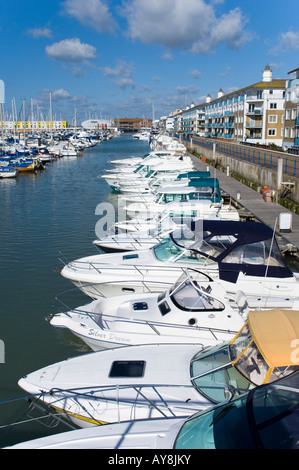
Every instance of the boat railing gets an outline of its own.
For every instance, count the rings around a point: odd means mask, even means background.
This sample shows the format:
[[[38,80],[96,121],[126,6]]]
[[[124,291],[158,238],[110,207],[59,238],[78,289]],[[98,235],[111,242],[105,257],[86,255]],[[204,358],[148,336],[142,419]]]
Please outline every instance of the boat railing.
[[[79,416],[78,407],[84,412],[87,417],[94,422],[102,423],[96,419],[97,407],[101,410],[101,405],[103,402],[117,405],[118,415],[118,422],[120,422],[120,414],[123,406],[130,406],[135,409],[139,407],[152,407],[165,418],[175,417],[184,415],[189,416],[203,408],[211,405],[205,399],[202,394],[198,390],[198,399],[189,398],[185,401],[173,399],[173,389],[185,389],[187,398],[189,393],[194,391],[194,385],[164,384],[145,384],[121,384],[86,387],[69,389],[52,388],[49,392],[43,392],[37,397],[55,408],[62,409],[62,404],[67,407],[67,413],[71,411],[73,405],[76,409]],[[240,394],[247,393],[249,390],[228,386],[206,386],[202,385],[201,390],[207,389],[224,390],[228,397],[233,397],[237,391]],[[166,392],[170,389],[170,395]]]
[[[108,298],[99,290],[98,292],[96,289],[97,286],[105,285],[107,283],[103,282],[102,283],[92,284],[85,284],[79,287],[75,287],[66,290],[58,294],[56,294],[55,299],[61,304],[69,311],[74,309],[67,304],[62,298],[67,296],[70,294],[74,300],[74,293],[82,295],[82,291],[81,289],[85,287],[89,289],[95,287],[95,293],[99,294],[96,298],[99,296],[102,298]],[[157,288],[157,282],[153,281],[146,281],[146,283],[140,279],[139,281],[134,281],[135,285],[139,285],[145,288],[147,293],[160,293],[170,288],[174,284],[171,282],[159,282],[159,288]],[[123,293],[134,293],[134,289],[128,288],[125,287],[125,284],[131,282],[128,280],[121,281],[123,286]],[[111,281],[108,285],[118,284],[118,281]],[[88,294],[89,300],[93,299]]]
[[[95,318],[100,317],[101,323],[109,329],[109,323],[121,325],[129,324],[131,325],[140,326],[146,325],[149,327],[159,336],[163,334],[162,329],[174,329],[178,330],[178,336],[183,329],[191,332],[195,330],[199,332],[205,332],[210,333],[213,339],[217,340],[221,339],[216,335],[227,334],[236,335],[239,330],[222,329],[222,328],[185,324],[168,323],[141,319],[130,319],[119,316],[116,317],[108,314],[98,313],[94,312],[94,313],[89,312],[80,308],[77,308],[67,312],[63,312],[63,314],[71,318],[72,314],[76,314],[86,316],[98,325]],[[119,332],[123,332],[128,331],[125,329],[120,329]],[[138,330],[133,329],[130,331],[138,333]]]
[[[188,266],[179,265],[172,264],[174,265],[158,265],[146,264],[138,265],[134,264],[134,257],[138,257],[130,252],[126,252],[122,255],[125,257],[132,257],[132,264],[125,265],[113,264],[105,264],[98,262],[82,261],[78,260],[72,261],[66,264],[62,261],[64,265],[71,269],[75,270],[78,269],[88,271],[94,270],[100,274],[104,274],[103,273],[100,268],[104,266],[105,271],[107,269],[111,271],[123,272],[134,269],[139,272],[140,276],[147,276],[151,272],[155,270],[172,273],[173,272],[183,272]],[[198,270],[205,269],[206,265],[209,260],[208,256],[203,263],[199,263]],[[203,276],[206,273],[202,272]],[[179,277],[180,273],[176,276]],[[189,249],[185,251],[191,251]],[[194,263],[197,263],[196,259]]]

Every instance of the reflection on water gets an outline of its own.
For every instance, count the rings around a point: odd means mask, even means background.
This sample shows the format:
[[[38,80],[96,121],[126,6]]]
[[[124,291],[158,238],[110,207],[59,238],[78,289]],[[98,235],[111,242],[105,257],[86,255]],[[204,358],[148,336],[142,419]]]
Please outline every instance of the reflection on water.
[[[61,276],[62,261],[69,261],[76,258],[98,253],[92,242],[95,238],[95,227],[98,217],[94,214],[98,204],[105,201],[115,202],[115,196],[111,195],[109,186],[102,178],[98,178],[106,168],[112,168],[110,160],[124,157],[145,155],[149,148],[146,142],[133,140],[132,136],[124,136],[98,145],[85,151],[83,157],[75,158],[65,157],[46,165],[46,169],[33,174],[19,174],[16,179],[0,180],[0,259],[1,281],[0,339],[4,341],[5,349],[5,362],[0,364],[0,402],[24,396],[24,391],[18,387],[17,382],[23,375],[55,362],[91,351],[86,345],[67,331],[53,328],[45,319],[49,314],[64,310],[60,297],[66,305],[77,306],[87,303],[91,300],[81,293],[69,292],[55,298],[59,294],[73,289],[73,285]],[[19,426],[3,436],[0,428],[0,447],[55,432],[59,429],[49,429],[39,424],[28,424]],[[18,419],[27,408],[24,400],[0,406],[0,425],[11,423]]]

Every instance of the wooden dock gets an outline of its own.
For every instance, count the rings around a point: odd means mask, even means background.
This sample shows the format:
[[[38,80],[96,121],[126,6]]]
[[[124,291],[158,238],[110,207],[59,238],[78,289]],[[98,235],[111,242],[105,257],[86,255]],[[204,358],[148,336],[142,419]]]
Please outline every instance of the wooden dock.
[[[205,163],[199,158],[189,154],[193,161],[196,169],[203,171],[209,167],[211,177],[218,178],[220,187],[224,194],[231,198],[233,205],[241,209],[242,214],[247,214],[257,220],[275,230],[277,236],[280,241],[280,245],[284,245],[286,250],[299,256],[299,216],[280,205],[274,202],[265,202],[261,194],[233,178],[229,176],[225,173]],[[280,232],[279,219],[280,221],[280,214],[291,214],[292,218],[291,232]]]

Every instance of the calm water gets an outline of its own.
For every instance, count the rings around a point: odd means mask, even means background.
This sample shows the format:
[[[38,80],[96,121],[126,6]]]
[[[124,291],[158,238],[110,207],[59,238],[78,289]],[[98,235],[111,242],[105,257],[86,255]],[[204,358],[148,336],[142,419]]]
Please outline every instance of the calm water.
[[[108,184],[102,179],[96,177],[112,166],[108,161],[118,158],[143,155],[149,151],[147,142],[134,140],[131,136],[122,136],[85,151],[83,156],[74,159],[65,157],[47,165],[45,170],[34,174],[20,175],[14,180],[0,180],[0,266],[1,286],[0,339],[4,342],[5,362],[0,364],[0,425],[13,423],[19,419],[31,419],[25,413],[28,407],[25,400],[13,400],[27,395],[16,383],[24,375],[42,367],[90,351],[81,341],[65,330],[56,329],[45,320],[46,315],[65,310],[54,297],[58,294],[73,288],[72,284],[60,275],[62,264],[61,260],[69,261],[73,259],[98,253],[92,242],[96,238],[95,226],[100,217],[95,214],[96,206],[102,202],[115,202],[115,196],[111,194]],[[7,432],[6,428],[0,428],[0,447],[60,431],[68,430],[63,425],[50,430],[38,423],[32,422],[15,426]],[[88,298],[78,293],[78,306],[87,302]]]

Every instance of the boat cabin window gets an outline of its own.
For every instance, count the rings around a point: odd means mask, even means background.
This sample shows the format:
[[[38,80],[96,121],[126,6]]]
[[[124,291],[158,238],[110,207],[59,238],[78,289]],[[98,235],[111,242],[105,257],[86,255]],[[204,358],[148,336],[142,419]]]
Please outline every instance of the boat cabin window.
[[[224,307],[223,303],[205,293],[201,290],[198,290],[195,286],[190,280],[186,280],[183,284],[179,285],[178,283],[175,284],[170,293],[170,297],[172,301],[179,309],[187,311],[223,311]]]
[[[116,378],[125,377],[130,378],[143,377],[144,373],[145,365],[145,361],[123,361],[119,360],[121,361],[115,361],[113,362],[109,373],[109,377],[112,378]]]
[[[180,202],[187,201],[187,194],[178,194],[166,193],[162,195],[162,199],[161,196],[158,196],[158,201],[161,203],[166,204],[172,202]]]
[[[188,263],[202,263],[206,261],[206,258],[202,255],[194,251],[187,250],[179,247],[172,241],[170,237],[167,237],[158,244],[153,247],[154,254],[158,260],[163,261],[170,261],[177,262],[188,261]]]
[[[226,343],[223,345],[218,345],[206,348],[198,353],[191,362],[191,374],[192,382],[198,391],[214,403],[219,403],[228,400],[228,394],[232,394],[235,398],[249,389],[250,384],[232,365],[229,358],[228,347]]]
[[[208,256],[211,256],[216,257],[222,253],[223,252],[237,240],[234,236],[214,236],[210,238],[208,238],[208,233],[204,233],[204,237],[209,239],[207,240],[203,239],[198,249],[203,252]]]
[[[298,377],[294,376],[295,381],[288,383],[283,381],[272,386],[256,388],[247,395],[217,407],[211,407],[206,413],[198,413],[187,420],[178,433],[174,448],[179,449],[257,449],[257,442],[260,442],[260,448],[269,449],[293,449],[298,448],[298,427],[294,426],[298,407],[298,390],[297,385]]]
[[[243,245],[238,247],[227,255],[223,260],[224,263],[251,264],[254,265],[265,265],[281,267],[285,267],[285,262],[274,239],[273,247],[271,247],[271,240],[267,240],[260,242]]]
[[[203,187],[201,188],[196,188],[196,190],[194,192],[190,193],[190,199],[207,199],[211,200],[214,199],[218,200],[220,198],[216,189],[211,187]]]

